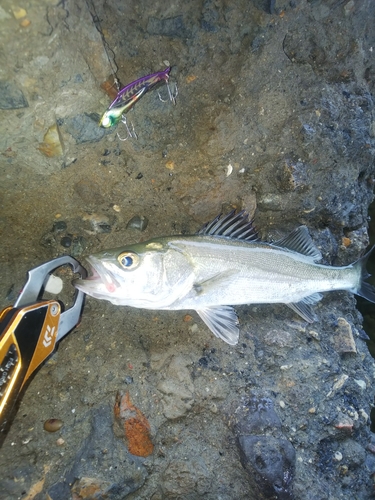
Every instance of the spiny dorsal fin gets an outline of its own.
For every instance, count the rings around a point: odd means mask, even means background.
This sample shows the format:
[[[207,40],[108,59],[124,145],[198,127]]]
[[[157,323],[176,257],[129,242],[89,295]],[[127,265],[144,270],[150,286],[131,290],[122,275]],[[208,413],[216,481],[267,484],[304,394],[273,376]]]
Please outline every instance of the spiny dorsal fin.
[[[314,262],[322,259],[321,252],[317,248],[309,235],[308,230],[306,226],[300,226],[293,231],[287,236],[271,244],[274,246],[280,247],[291,251],[296,252],[311,258]]]
[[[249,220],[249,214],[244,210],[237,213],[234,209],[233,211],[223,217],[221,213],[211,221],[206,224],[196,233],[200,235],[215,235],[250,241],[257,241],[259,238],[256,230],[253,224],[253,220]]]

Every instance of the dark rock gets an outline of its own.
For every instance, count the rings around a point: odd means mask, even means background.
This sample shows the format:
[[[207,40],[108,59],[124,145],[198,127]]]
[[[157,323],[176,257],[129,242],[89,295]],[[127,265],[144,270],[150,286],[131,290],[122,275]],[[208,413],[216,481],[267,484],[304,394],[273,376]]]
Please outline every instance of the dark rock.
[[[72,241],[71,237],[67,236],[65,236],[61,238],[60,243],[63,247],[68,248],[71,246],[72,242]]]
[[[4,110],[14,109],[18,109],[28,107],[29,105],[22,91],[18,88],[12,83],[7,81],[0,81],[0,109],[6,109]]]
[[[241,464],[258,487],[262,496],[257,498],[276,498],[282,500],[292,499],[291,486],[295,470],[295,451],[290,442],[285,439],[277,438],[270,436],[242,436],[238,437],[238,444],[240,455]]]
[[[273,401],[268,397],[253,395],[249,401],[236,409],[234,420],[232,424],[237,440],[241,463],[248,474],[252,487],[259,492],[259,499],[275,498],[285,500],[293,498],[291,489],[294,476],[296,456],[294,448],[281,432],[281,422],[274,409]]]
[[[75,139],[77,144],[88,142],[97,142],[103,138],[107,131],[99,126],[97,121],[90,116],[86,114],[80,114],[73,117],[66,119],[64,123],[67,131]]]
[[[113,433],[112,426],[112,412],[110,406],[103,406],[95,410],[92,420],[91,432],[83,444],[75,459],[71,469],[60,482],[56,483],[48,489],[48,493],[52,500],[60,500],[64,494],[69,498],[72,492],[78,498],[109,498],[113,500],[122,500],[128,495],[138,490],[144,483],[147,473],[140,459],[131,455],[122,441],[117,439]],[[66,484],[72,485],[70,494],[66,495]]]

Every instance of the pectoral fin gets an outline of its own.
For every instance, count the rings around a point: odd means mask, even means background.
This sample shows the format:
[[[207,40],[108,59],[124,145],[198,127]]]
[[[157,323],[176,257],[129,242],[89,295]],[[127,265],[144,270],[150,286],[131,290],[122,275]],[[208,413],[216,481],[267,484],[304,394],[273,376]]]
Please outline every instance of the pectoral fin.
[[[216,337],[220,338],[231,345],[237,345],[239,337],[238,318],[236,313],[231,306],[218,306],[216,307],[208,307],[203,309],[197,310],[197,312],[201,318],[215,335]]]
[[[311,305],[316,303],[321,300],[322,296],[320,293],[316,293],[309,296],[304,298],[304,299],[297,303],[287,303],[286,305],[292,309],[298,314],[306,321],[310,323],[317,321],[317,317],[315,313],[311,307]]]

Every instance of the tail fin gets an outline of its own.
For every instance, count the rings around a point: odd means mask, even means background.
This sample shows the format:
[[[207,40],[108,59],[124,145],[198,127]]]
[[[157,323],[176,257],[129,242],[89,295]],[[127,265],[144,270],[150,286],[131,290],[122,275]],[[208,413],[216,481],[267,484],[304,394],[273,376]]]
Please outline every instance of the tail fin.
[[[375,244],[366,254],[357,261],[354,265],[360,267],[361,271],[361,279],[358,290],[357,289],[356,294],[370,301],[371,302],[375,303],[375,287],[365,281],[370,275],[366,269],[366,265],[369,258],[375,248]]]

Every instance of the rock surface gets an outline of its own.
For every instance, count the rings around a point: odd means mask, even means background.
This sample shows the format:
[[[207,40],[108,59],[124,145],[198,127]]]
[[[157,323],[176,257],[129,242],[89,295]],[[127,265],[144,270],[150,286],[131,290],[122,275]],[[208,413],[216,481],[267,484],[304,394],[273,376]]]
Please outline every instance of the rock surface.
[[[367,246],[368,207],[373,198],[375,142],[374,101],[375,3],[349,0],[241,1],[233,2],[202,0],[167,3],[126,1],[29,2],[18,6],[27,12],[28,26],[14,17],[10,0],[1,2],[0,27],[5,48],[1,55],[0,138],[1,203],[0,224],[0,307],[8,305],[22,288],[27,270],[58,255],[70,253],[80,258],[92,252],[165,235],[193,233],[223,210],[247,208],[262,236],[274,241],[301,224],[306,224],[326,264],[343,265],[355,261]],[[241,327],[239,344],[231,347],[213,336],[193,311],[140,311],[88,298],[80,326],[63,340],[57,352],[38,371],[25,392],[15,418],[0,451],[0,500],[101,498],[116,499],[252,500],[278,498],[309,500],[367,499],[374,495],[375,441],[370,429],[375,367],[353,296],[344,292],[327,294],[315,308],[319,321],[310,326],[283,305],[237,307]],[[143,96],[126,117],[139,138],[121,141],[115,131],[100,129],[95,121],[111,103],[102,88],[110,89],[114,69],[123,85],[171,64],[171,86],[178,82],[177,106],[170,104],[164,84]],[[133,457],[116,430],[113,409],[118,391],[126,394],[148,422],[154,450],[147,458]],[[53,123],[61,146],[56,156],[43,154],[38,148]],[[65,422],[54,434],[45,431],[42,424],[51,417]],[[126,225],[140,215],[149,223],[140,232]]]

